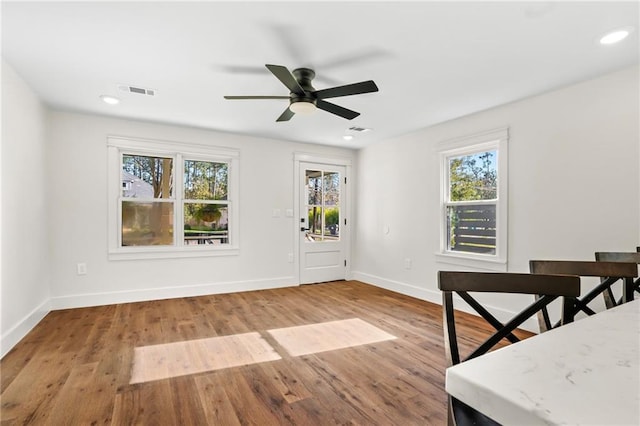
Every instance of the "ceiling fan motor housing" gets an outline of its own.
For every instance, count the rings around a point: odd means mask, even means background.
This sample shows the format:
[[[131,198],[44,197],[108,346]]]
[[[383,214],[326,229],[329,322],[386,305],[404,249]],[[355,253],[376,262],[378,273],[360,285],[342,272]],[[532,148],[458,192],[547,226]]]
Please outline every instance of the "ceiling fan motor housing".
[[[311,82],[315,76],[315,72],[313,70],[306,68],[297,68],[292,71],[293,76],[295,77],[298,82],[300,86],[305,92],[303,94],[292,92],[290,93],[291,99],[290,105],[291,104],[299,102],[304,102],[311,103],[316,105],[316,97],[312,94],[315,92],[315,88],[312,86]]]

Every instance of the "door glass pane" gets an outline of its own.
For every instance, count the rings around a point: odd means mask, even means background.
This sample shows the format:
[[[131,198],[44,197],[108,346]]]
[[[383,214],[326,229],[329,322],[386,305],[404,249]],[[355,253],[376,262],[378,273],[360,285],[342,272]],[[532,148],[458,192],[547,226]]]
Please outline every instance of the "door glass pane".
[[[173,245],[173,202],[144,202],[122,201],[122,246],[140,246]]]
[[[324,230],[324,234],[325,239],[338,240],[339,238],[339,207],[333,207],[331,208],[325,208],[324,212],[325,224]]]
[[[324,172],[324,202],[325,206],[335,206],[339,205],[339,201],[340,177],[339,173],[335,172]]]
[[[224,204],[190,203],[184,202],[184,241],[185,245],[209,244],[228,244],[228,222],[229,218],[228,213],[228,206]]]
[[[340,172],[311,170],[306,170],[306,180],[305,184],[306,194],[306,204],[308,229],[305,234],[305,240],[310,242],[339,240],[340,207],[340,187],[341,179]]]
[[[312,207],[308,207],[308,220],[309,228],[307,232],[306,231],[308,241],[314,241],[321,240],[322,234],[322,208],[317,206]]]
[[[322,171],[307,170],[306,173],[307,202],[307,205],[321,205],[322,201]]]

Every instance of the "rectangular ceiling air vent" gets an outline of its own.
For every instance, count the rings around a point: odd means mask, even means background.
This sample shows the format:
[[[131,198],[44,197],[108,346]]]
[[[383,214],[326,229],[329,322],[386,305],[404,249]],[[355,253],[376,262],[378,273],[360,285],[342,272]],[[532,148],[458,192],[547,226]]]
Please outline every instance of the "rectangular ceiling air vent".
[[[135,93],[145,95],[151,96],[155,96],[155,90],[132,86],[126,85],[120,85],[119,88],[120,90],[131,93]]]
[[[372,129],[366,128],[355,126],[353,126],[348,129],[348,130],[356,132],[365,132],[370,130]]]

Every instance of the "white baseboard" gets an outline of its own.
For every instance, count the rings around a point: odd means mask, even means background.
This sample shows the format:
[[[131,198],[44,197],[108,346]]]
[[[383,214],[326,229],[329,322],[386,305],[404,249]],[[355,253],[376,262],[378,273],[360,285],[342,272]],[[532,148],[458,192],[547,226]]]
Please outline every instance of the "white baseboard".
[[[50,300],[46,300],[21,320],[2,335],[0,342],[0,358],[4,357],[18,342],[22,339],[50,312],[51,308]]]
[[[238,292],[279,288],[297,286],[299,285],[295,277],[280,277],[260,280],[239,281],[229,282],[167,287],[122,291],[94,293],[55,297],[51,298],[51,310],[107,305],[122,303],[128,303],[185,297],[189,297]]]
[[[392,280],[369,274],[357,271],[352,271],[351,276],[352,280],[356,280],[392,291],[420,299],[435,303],[440,304],[442,299],[439,291],[435,291],[398,281]]]
[[[442,297],[440,291],[436,291],[422,288],[409,284],[397,281],[391,280],[357,271],[353,271],[351,275],[352,279],[410,296],[423,300],[442,305]],[[518,313],[501,308],[486,306],[498,320],[505,322],[510,320]],[[478,316],[478,313],[471,308],[461,299],[457,297],[455,299],[455,309]],[[523,323],[520,328],[536,333],[539,333],[539,326],[535,318],[531,318]]]

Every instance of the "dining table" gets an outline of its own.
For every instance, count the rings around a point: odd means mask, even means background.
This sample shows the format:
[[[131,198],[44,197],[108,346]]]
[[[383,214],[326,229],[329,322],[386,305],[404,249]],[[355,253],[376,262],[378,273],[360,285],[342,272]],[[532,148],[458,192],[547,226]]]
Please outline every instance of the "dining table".
[[[617,426],[640,425],[640,299],[632,301],[535,336],[448,368],[446,372],[446,390],[449,395],[463,402],[503,425],[613,425]]]

